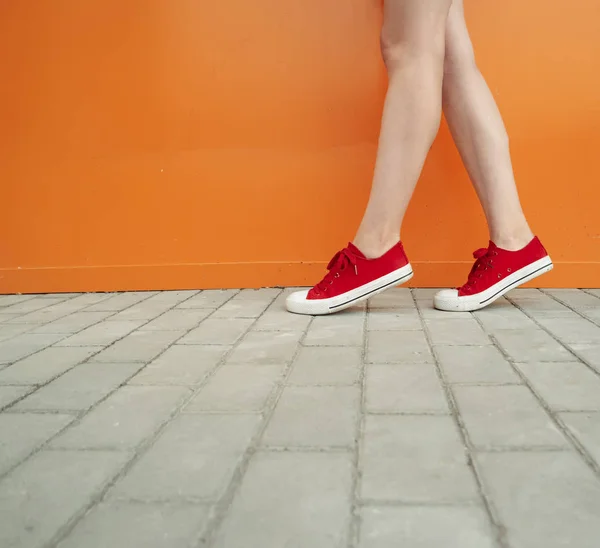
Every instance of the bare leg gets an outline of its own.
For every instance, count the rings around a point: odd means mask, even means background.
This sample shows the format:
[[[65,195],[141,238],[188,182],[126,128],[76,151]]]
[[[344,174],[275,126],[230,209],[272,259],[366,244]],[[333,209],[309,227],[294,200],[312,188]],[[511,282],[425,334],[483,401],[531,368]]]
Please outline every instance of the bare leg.
[[[382,52],[389,76],[389,85],[383,115],[379,146],[371,194],[366,211],[354,242],[367,257],[374,258],[382,255],[399,241],[401,224],[407,207],[422,169],[427,154],[438,131],[441,115],[443,69],[446,21],[451,0],[384,0],[384,21],[381,38]]]
[[[463,0],[454,0],[450,9],[446,31],[446,50],[443,85],[443,109],[453,137],[483,207],[489,227],[491,240],[501,248],[515,250],[524,247],[533,237],[522,210],[513,174],[507,134],[500,114],[494,99],[475,62],[473,51],[464,16]]]

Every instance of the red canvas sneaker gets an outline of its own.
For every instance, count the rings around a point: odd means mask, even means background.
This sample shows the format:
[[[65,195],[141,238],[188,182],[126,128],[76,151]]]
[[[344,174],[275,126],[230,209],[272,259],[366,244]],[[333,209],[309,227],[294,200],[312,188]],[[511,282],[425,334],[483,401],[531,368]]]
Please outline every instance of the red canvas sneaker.
[[[359,249],[351,243],[347,247],[336,254],[327,267],[329,271],[321,282],[311,289],[293,293],[285,300],[288,311],[299,314],[318,315],[325,315],[340,311],[377,294],[389,288],[396,286],[409,280],[413,274],[412,268],[400,242],[381,257],[376,259],[367,259]]]
[[[471,270],[467,283],[458,289],[443,290],[437,293],[434,298],[434,306],[438,309],[448,311],[474,311],[485,307],[509,291],[553,269],[553,264],[547,252],[536,236],[527,246],[517,251],[510,251],[499,248],[491,240],[487,249],[479,249],[473,254],[476,261]]]

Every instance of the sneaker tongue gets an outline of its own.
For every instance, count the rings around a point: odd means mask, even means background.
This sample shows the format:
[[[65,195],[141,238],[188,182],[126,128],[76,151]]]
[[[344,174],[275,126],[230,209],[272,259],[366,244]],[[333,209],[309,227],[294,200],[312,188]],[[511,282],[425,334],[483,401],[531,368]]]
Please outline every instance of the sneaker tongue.
[[[350,242],[347,247],[353,254],[360,258],[366,258],[364,254],[351,242]]]

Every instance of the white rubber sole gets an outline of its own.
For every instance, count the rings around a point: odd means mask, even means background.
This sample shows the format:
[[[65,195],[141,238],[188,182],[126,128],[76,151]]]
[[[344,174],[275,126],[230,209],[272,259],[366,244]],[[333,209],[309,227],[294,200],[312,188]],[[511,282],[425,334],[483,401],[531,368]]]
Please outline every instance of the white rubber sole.
[[[483,292],[474,295],[458,296],[458,290],[443,290],[437,293],[434,298],[434,308],[445,311],[473,311],[481,309],[487,306],[495,301],[511,290],[553,269],[553,264],[549,256],[547,256],[513,273]]]
[[[338,312],[370,298],[386,290],[409,281],[413,276],[413,271],[411,265],[407,265],[386,275],[360,287],[337,296],[327,299],[307,299],[308,290],[296,292],[289,295],[286,301],[286,307],[289,312],[307,315],[326,315]]]

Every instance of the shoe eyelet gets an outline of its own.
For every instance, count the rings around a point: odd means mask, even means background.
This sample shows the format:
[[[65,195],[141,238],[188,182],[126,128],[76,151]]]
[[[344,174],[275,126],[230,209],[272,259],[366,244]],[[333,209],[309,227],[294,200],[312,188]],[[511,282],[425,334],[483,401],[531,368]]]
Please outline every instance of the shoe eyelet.
[[[499,272],[498,277],[498,279],[502,278],[502,276]]]
[[[339,278],[340,276],[339,272],[335,274],[335,278]]]
[[[330,285],[333,285],[333,280],[331,280],[330,283]]]
[[[507,268],[507,272],[510,272],[508,273],[512,272],[512,269],[511,268]]]

